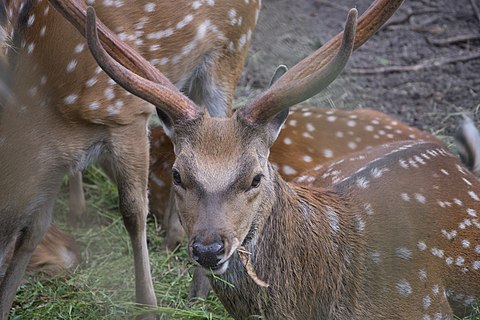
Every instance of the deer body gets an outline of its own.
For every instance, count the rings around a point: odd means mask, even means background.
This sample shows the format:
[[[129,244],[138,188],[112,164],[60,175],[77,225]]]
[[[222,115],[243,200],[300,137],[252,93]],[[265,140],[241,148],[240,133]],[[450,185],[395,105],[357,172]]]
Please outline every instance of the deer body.
[[[6,82],[14,98],[2,94],[0,116],[0,190],[8,190],[0,195],[0,218],[4,227],[0,233],[0,252],[3,256],[8,245],[16,238],[16,247],[4,278],[0,286],[0,319],[6,317],[23,274],[32,253],[50,225],[53,203],[65,174],[74,175],[102,156],[110,163],[119,188],[120,210],[131,239],[135,264],[137,302],[143,305],[157,305],[150,273],[145,228],[148,209],[147,192],[148,166],[148,121],[155,107],[127,93],[96,66],[83,37],[51,5],[62,11],[78,29],[84,30],[82,22],[77,21],[76,12],[85,12],[84,2],[8,0],[1,4],[6,6],[7,30],[12,42],[7,52],[9,75],[2,74],[2,85]],[[186,92],[200,105],[206,105],[211,115],[222,116],[228,114],[234,87],[242,69],[243,61],[260,5],[260,1],[240,1],[230,2],[209,0],[192,2],[106,1],[87,1],[95,4],[105,22],[117,33],[119,38],[127,41]],[[106,27],[110,53],[141,74],[167,86],[169,91],[177,93],[178,89],[153,67],[142,69],[138,61],[146,61],[140,57],[132,62],[120,47],[121,43]]]
[[[479,246],[480,222],[476,214],[480,207],[477,196],[480,187],[474,175],[469,172],[443,147],[429,142],[407,141],[381,146],[370,151],[355,153],[330,166],[331,170],[343,172],[336,183],[322,177],[328,170],[311,171],[305,175],[313,178],[298,185],[289,185],[277,178],[277,194],[282,194],[260,220],[264,220],[265,224],[256,226],[256,236],[244,246],[251,254],[253,267],[259,277],[271,285],[267,288],[261,288],[249,277],[238,257],[234,257],[227,271],[219,276],[234,287],[212,278],[213,288],[231,314],[237,319],[245,319],[253,315],[263,315],[267,319],[331,319],[381,319],[452,318],[451,302],[458,315],[463,315],[466,307],[480,297],[480,277]],[[446,181],[462,188],[462,193],[453,195],[448,192],[449,185]],[[402,160],[416,159],[407,169]],[[404,175],[415,177],[415,186]],[[434,165],[441,158],[442,166]]]

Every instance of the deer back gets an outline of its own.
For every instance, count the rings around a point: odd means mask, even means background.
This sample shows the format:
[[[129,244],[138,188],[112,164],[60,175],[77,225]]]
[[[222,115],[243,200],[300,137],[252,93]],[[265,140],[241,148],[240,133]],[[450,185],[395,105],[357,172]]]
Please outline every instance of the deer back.
[[[409,308],[433,316],[448,313],[447,299],[457,315],[464,315],[473,302],[480,296],[480,244],[479,239],[480,220],[477,213],[480,209],[480,185],[476,177],[464,167],[462,163],[442,145],[416,141],[405,141],[380,146],[369,152],[357,152],[339,160],[328,163],[322,168],[305,173],[304,178],[300,178],[301,184],[313,187],[332,186],[349,197],[350,201],[356,204],[359,214],[354,219],[356,230],[364,235],[368,246],[368,264],[371,275],[369,296],[381,300],[383,295],[389,294],[398,304],[407,303]]]

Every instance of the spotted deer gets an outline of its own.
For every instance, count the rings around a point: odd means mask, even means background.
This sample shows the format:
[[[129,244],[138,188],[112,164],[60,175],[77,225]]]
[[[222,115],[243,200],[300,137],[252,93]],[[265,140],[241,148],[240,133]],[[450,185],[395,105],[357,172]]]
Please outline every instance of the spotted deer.
[[[4,254],[8,245],[16,238],[15,250],[0,286],[0,318],[6,318],[19,284],[33,251],[46,232],[50,223],[53,203],[65,174],[75,175],[101,156],[111,165],[119,192],[119,207],[132,242],[135,271],[136,301],[141,305],[156,306],[156,300],[150,272],[145,229],[147,211],[148,147],[148,120],[156,108],[126,92],[106,75],[96,64],[88,51],[83,37],[86,5],[83,1],[5,0],[0,5],[5,6],[6,30],[11,39],[6,53],[9,73],[1,103],[0,124],[0,191],[0,214],[4,227],[0,233],[0,253]],[[189,2],[173,1],[86,1],[93,4],[109,27],[99,25],[102,40],[109,53],[140,75],[164,86],[175,96],[182,90],[213,116],[227,116],[233,90],[240,74],[248,43],[259,12],[260,1],[225,1],[203,0]],[[169,119],[162,109],[158,109],[160,119],[166,123]],[[127,42],[144,56],[139,55],[122,41]],[[59,12],[70,19],[70,24]]]
[[[174,145],[175,157],[172,173],[176,203],[181,221],[189,238],[189,253],[195,263],[217,275],[212,281],[215,291],[229,312],[238,320],[259,316],[267,319],[313,319],[324,318],[347,319],[383,319],[450,318],[459,310],[451,300],[459,299],[468,304],[480,295],[479,226],[478,218],[480,185],[458,160],[441,145],[426,141],[404,141],[383,145],[336,161],[325,169],[325,175],[332,168],[340,168],[330,182],[312,172],[307,184],[285,182],[269,162],[269,151],[288,116],[289,107],[310,97],[328,85],[343,69],[355,44],[368,38],[364,28],[385,21],[372,14],[385,6],[393,12],[400,3],[377,1],[360,20],[355,39],[356,10],[352,9],[348,16],[344,34],[337,37],[325,48],[308,57],[288,72],[271,88],[228,118],[212,118],[180,94],[171,95],[169,89],[137,75],[120,64],[104,50],[98,39],[94,9],[87,10],[87,36],[90,48],[97,61],[108,74],[126,89],[161,108],[171,121],[163,124]]]
[[[437,138],[430,134],[419,130],[381,112],[370,109],[347,110],[324,108],[316,106],[301,104],[290,109],[289,118],[284,124],[275,143],[271,147],[269,159],[271,163],[279,172],[286,181],[290,181],[297,177],[300,173],[329,161],[363,149],[370,149],[376,146],[396,141],[407,140],[423,140],[441,143]],[[161,127],[151,128],[152,145],[150,151],[151,164],[149,177],[150,199],[150,212],[155,215],[158,221],[163,221],[162,226],[166,228],[165,246],[172,251],[183,238],[184,234],[175,212],[170,212],[168,206],[171,182],[171,168],[175,159],[173,146]],[[297,154],[297,158],[291,157]]]

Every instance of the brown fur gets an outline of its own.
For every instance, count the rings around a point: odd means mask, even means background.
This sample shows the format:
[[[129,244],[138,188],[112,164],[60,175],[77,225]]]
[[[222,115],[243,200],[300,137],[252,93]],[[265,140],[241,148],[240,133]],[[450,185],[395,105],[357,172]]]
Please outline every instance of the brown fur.
[[[66,234],[52,224],[45,237],[34,252],[27,268],[27,272],[35,274],[44,274],[51,277],[56,275],[69,269],[72,269],[78,265],[80,261],[80,255],[75,240],[70,235]]]
[[[75,268],[80,263],[80,254],[76,243],[72,236],[65,233],[54,225],[51,225],[47,233],[42,241],[37,247],[31,258],[26,270],[30,274],[38,275],[38,274],[49,277],[53,277],[66,272],[66,270]],[[14,247],[14,243],[12,243],[5,258],[5,265],[8,265],[8,261],[12,258]]]
[[[437,314],[448,317],[459,310],[453,297],[480,297],[480,272],[475,261],[474,247],[478,246],[479,222],[476,217],[455,241],[447,241],[441,230],[453,228],[467,217],[466,207],[480,211],[480,203],[468,195],[469,190],[480,194],[480,184],[443,145],[420,141],[410,141],[388,144],[347,156],[317,170],[304,174],[314,178],[302,187],[286,184],[270,166],[262,164],[266,138],[262,128],[243,127],[235,117],[228,122],[206,119],[185,131],[177,127],[175,144],[178,151],[174,166],[182,176],[182,186],[175,187],[177,203],[182,223],[191,243],[203,238],[206,243],[217,236],[224,238],[226,256],[237,239],[251,254],[252,265],[259,278],[270,284],[268,288],[259,287],[249,276],[235,252],[230,257],[226,271],[217,274],[222,280],[211,279],[214,290],[231,315],[238,319],[247,319],[261,315],[267,319],[410,319]],[[244,199],[246,184],[257,169],[257,159],[263,170],[264,178],[257,193]],[[461,211],[441,208],[436,202],[458,197],[466,208]],[[233,182],[222,173],[234,169],[240,170],[238,187],[224,188]],[[445,257],[464,257],[464,266],[447,267]],[[460,251],[460,239],[469,239],[470,247]],[[455,183],[455,195],[444,191],[451,182]],[[411,194],[409,202],[401,199],[401,192]],[[418,242],[426,242],[428,250],[419,249]],[[443,250],[444,256],[437,258],[435,248]],[[402,168],[402,158],[407,160],[410,169]],[[426,280],[418,275],[423,269],[427,274]],[[216,189],[224,195],[218,199]],[[472,184],[462,182],[462,176]],[[448,176],[439,170],[447,170]]]

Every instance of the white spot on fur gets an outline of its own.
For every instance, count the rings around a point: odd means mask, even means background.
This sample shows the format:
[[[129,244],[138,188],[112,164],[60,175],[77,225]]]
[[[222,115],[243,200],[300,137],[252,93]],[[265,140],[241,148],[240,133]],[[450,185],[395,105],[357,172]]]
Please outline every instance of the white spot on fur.
[[[195,11],[196,10],[202,6],[202,5],[201,1],[195,1],[192,3],[192,7]]]
[[[468,215],[472,217],[477,217],[477,213],[476,210],[469,208],[466,210]]]
[[[35,15],[33,14],[31,15],[30,15],[27,21],[27,25],[30,27],[32,26],[35,20]]]
[[[455,259],[455,264],[458,266],[463,266],[465,261],[465,259],[463,257],[459,256]]]
[[[154,11],[156,6],[156,4],[152,2],[148,2],[150,3],[145,4],[144,8],[145,12],[150,13]]]
[[[287,165],[284,165],[282,168],[282,172],[283,170],[284,174],[289,175],[293,175],[297,174],[297,171],[291,167]]]
[[[400,258],[406,260],[407,260],[411,259],[412,251],[409,249],[404,247],[400,247],[396,249],[396,255]]]
[[[468,191],[468,193],[472,199],[476,201],[480,201],[480,199],[477,194],[473,191]]]
[[[364,232],[365,228],[365,223],[361,217],[359,216],[355,216],[354,220],[355,230],[360,233]]]
[[[76,102],[78,98],[78,96],[76,95],[69,95],[64,99],[64,103],[67,105],[70,105]]]
[[[96,78],[92,78],[90,79],[86,82],[86,86],[88,87],[92,87],[97,81],[97,79]]]
[[[420,203],[425,204],[426,200],[425,196],[424,196],[421,194],[416,193],[415,196],[414,194],[416,200]]]
[[[370,258],[371,258],[373,262],[378,264],[380,262],[381,258],[381,256],[379,252],[377,251],[372,251],[370,254]]]
[[[364,205],[365,213],[368,215],[373,215],[374,213],[374,211],[371,205],[372,204],[367,203]]]
[[[81,53],[84,49],[85,48],[85,44],[84,43],[80,43],[75,47],[74,52],[77,54]]]
[[[109,87],[104,90],[104,94],[105,98],[107,98],[109,100],[113,100],[115,97],[114,91],[113,89]]]
[[[327,219],[330,227],[335,234],[338,234],[340,230],[339,218],[337,213],[330,207],[326,207],[326,209]]]
[[[417,244],[418,249],[422,251],[425,251],[427,248],[426,244],[424,243],[426,242],[421,241],[420,240]]]
[[[419,272],[419,279],[421,280],[425,280],[427,277],[427,273],[425,272],[427,271],[421,270]]]
[[[401,193],[400,195],[403,200],[406,201],[410,201],[410,196],[406,193]]]
[[[335,122],[337,118],[336,116],[328,116],[327,119],[328,122]]]
[[[369,187],[369,181],[364,177],[359,177],[356,181],[356,185],[360,188],[365,189]]]
[[[397,282],[396,286],[400,294],[404,296],[408,296],[412,293],[412,289],[410,284],[409,283],[406,279],[402,279],[398,282]]]
[[[30,54],[32,53],[35,47],[35,43],[33,42],[31,43],[27,46],[27,53]]]
[[[306,155],[303,157],[303,161],[306,162],[312,162],[313,160],[311,156]]]
[[[72,60],[67,64],[66,71],[70,73],[71,72],[75,70],[77,65],[77,60]]]
[[[332,158],[333,156],[333,151],[330,149],[324,149],[323,152],[323,156],[327,158]]]
[[[89,108],[92,110],[96,110],[100,107],[100,103],[96,101],[93,102],[89,104]]]
[[[444,254],[444,251],[440,249],[433,247],[434,248],[430,248],[432,249],[430,250],[433,255],[439,257],[439,258],[443,258]]]
[[[430,296],[427,295],[427,297],[426,295],[423,299],[423,307],[425,310],[429,308],[431,304],[431,300]]]

